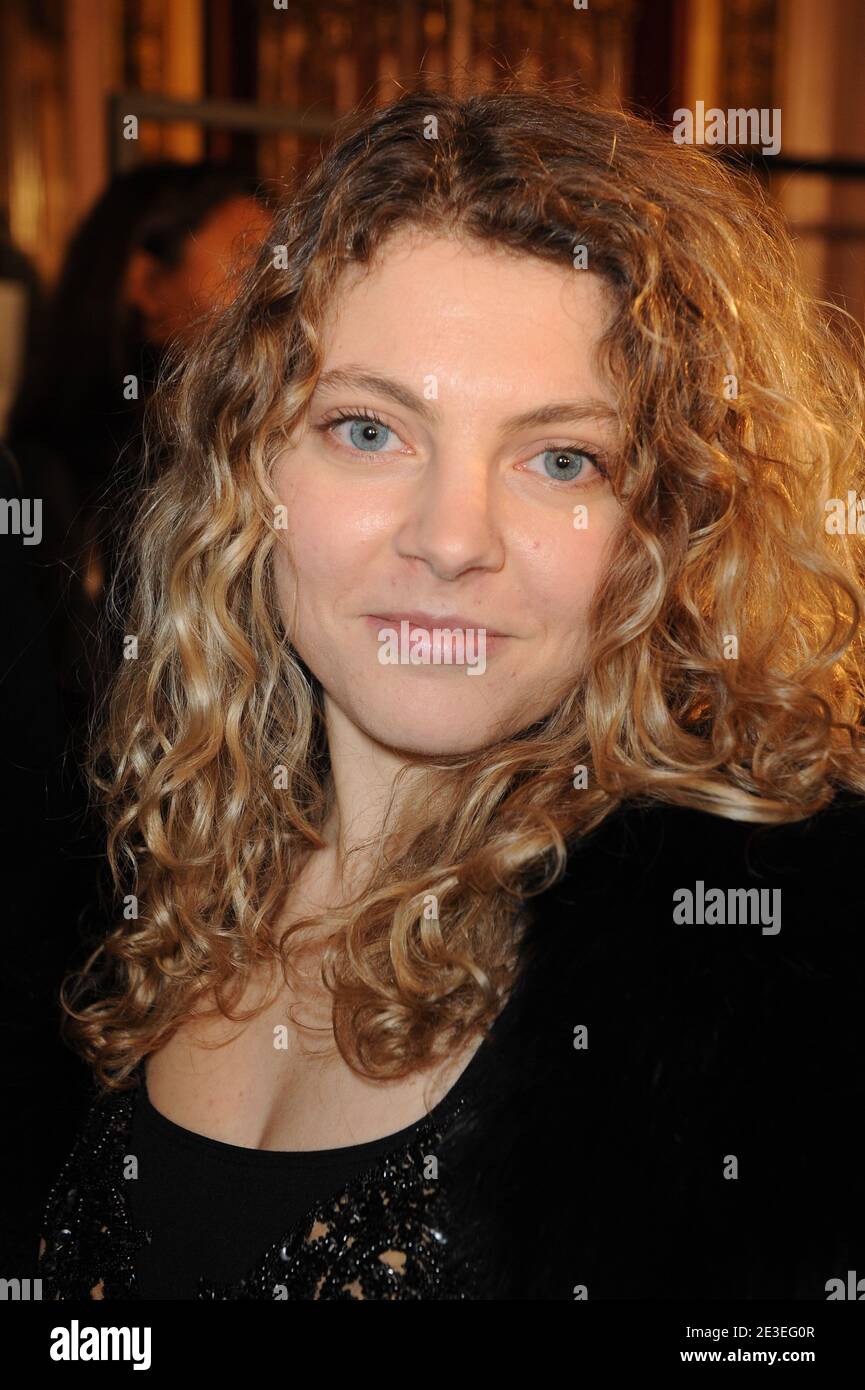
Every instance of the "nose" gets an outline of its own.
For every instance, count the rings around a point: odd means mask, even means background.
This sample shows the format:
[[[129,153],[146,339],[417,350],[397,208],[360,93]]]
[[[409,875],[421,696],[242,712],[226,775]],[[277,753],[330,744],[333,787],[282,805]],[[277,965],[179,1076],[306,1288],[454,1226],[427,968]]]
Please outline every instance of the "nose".
[[[438,454],[426,469],[421,483],[412,493],[409,509],[397,533],[397,548],[403,557],[423,560],[441,579],[452,580],[472,569],[498,570],[504,561],[504,546],[500,523],[501,500],[496,480],[483,462],[464,448]]]

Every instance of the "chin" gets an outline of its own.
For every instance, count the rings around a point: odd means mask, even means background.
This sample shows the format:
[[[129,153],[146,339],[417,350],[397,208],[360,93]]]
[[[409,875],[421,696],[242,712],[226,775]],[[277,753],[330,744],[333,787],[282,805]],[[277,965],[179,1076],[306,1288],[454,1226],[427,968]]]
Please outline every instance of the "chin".
[[[440,695],[423,700],[407,698],[396,707],[350,711],[350,716],[369,737],[397,752],[432,757],[478,751],[497,742],[503,733],[502,724],[492,719],[488,705],[480,706],[476,712],[462,699]]]
[[[496,742],[496,736],[492,730],[485,734],[479,734],[475,737],[454,735],[453,730],[442,730],[439,735],[413,727],[404,731],[391,729],[380,733],[369,731],[372,736],[395,753],[406,756],[438,758],[477,752]]]

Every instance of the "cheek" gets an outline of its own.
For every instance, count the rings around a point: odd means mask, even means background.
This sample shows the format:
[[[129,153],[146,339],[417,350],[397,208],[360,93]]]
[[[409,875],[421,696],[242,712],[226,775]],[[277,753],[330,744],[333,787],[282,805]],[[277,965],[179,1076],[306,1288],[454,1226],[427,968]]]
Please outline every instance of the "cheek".
[[[584,616],[590,604],[608,549],[616,517],[603,514],[585,529],[575,529],[570,521],[566,521],[563,528],[543,541],[535,539],[527,559],[527,583],[531,588],[536,609],[545,614],[549,627],[572,626],[575,616]]]
[[[368,558],[371,542],[364,509],[354,498],[349,506],[344,492],[316,482],[311,469],[302,473],[298,459],[298,469],[274,479],[275,490],[285,508],[285,529],[280,532],[279,570],[289,577],[296,570],[303,596],[313,602],[317,593],[345,592],[345,585],[358,579]]]

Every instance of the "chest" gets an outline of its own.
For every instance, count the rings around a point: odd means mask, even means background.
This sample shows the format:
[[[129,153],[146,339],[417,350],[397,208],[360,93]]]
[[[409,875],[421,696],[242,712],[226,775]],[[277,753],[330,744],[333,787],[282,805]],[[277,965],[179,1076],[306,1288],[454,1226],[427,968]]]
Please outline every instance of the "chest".
[[[246,1022],[195,1019],[185,1024],[145,1062],[149,1098],[156,1109],[177,1125],[223,1142],[247,1148],[298,1151],[338,1148],[378,1139],[416,1123],[445,1096],[479,1044],[476,1038],[462,1054],[431,1070],[394,1081],[377,1081],[360,1076],[349,1067],[335,1048],[328,1009],[324,1002],[301,1005],[285,992],[256,1017]]]

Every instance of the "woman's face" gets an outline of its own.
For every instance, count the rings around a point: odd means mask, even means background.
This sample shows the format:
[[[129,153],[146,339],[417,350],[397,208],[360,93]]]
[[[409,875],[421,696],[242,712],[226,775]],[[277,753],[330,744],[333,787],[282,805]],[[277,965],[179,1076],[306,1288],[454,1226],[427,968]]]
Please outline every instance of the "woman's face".
[[[400,232],[391,238],[373,269],[348,268],[324,328],[325,361],[303,428],[274,464],[274,486],[285,510],[277,520],[276,581],[287,630],[299,654],[323,686],[326,713],[337,710],[368,737],[393,749],[433,755],[471,751],[523,729],[549,712],[579,677],[588,608],[608,541],[622,511],[590,456],[613,453],[617,435],[613,398],[593,366],[593,351],[609,311],[604,282],[593,274],[442,237]],[[417,631],[419,613],[431,627],[455,631],[453,640]]]

